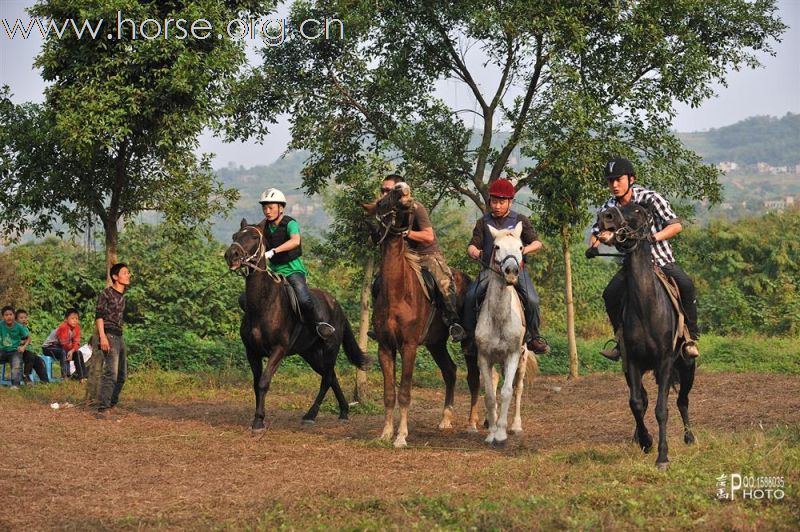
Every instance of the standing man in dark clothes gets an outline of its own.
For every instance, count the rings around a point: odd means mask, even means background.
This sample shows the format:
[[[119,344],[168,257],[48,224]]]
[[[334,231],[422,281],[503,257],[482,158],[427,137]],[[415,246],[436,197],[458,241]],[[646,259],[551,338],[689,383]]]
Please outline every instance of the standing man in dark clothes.
[[[117,403],[127,375],[127,352],[123,337],[123,318],[125,303],[124,293],[130,283],[130,271],[125,263],[116,263],[110,269],[111,286],[104,289],[98,299],[95,316],[96,331],[103,360],[103,370],[97,417],[101,419],[107,417],[109,409],[114,407]]]
[[[535,230],[527,217],[512,210],[511,206],[516,192],[514,185],[507,179],[498,179],[489,186],[490,210],[476,222],[468,248],[468,254],[473,259],[481,261],[483,268],[467,291],[464,309],[464,325],[468,334],[473,335],[476,326],[479,309],[487,290],[494,247],[494,240],[488,228],[490,226],[498,230],[513,230],[517,223],[523,224],[521,238],[523,246],[522,253],[523,257],[542,248],[542,244]],[[540,318],[539,307],[539,297],[534,287],[527,269],[522,265],[518,282],[515,287],[523,304],[526,324],[526,342],[528,349],[537,354],[549,353],[549,345],[539,333]]]

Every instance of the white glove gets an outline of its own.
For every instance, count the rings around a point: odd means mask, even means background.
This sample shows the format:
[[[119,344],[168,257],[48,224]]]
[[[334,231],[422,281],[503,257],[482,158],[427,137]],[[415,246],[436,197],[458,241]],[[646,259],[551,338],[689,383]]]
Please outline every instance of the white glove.
[[[265,257],[268,261],[269,260],[276,254],[275,249],[271,249],[265,252]]]

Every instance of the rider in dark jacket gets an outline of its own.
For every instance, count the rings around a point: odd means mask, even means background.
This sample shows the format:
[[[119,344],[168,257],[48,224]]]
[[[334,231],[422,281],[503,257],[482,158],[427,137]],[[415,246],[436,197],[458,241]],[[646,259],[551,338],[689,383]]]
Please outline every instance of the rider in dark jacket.
[[[483,269],[467,291],[464,310],[464,327],[468,334],[474,334],[479,308],[485,296],[491,271],[489,268],[494,248],[494,240],[488,228],[490,226],[496,229],[513,229],[517,223],[522,223],[523,258],[526,254],[535,252],[542,248],[542,243],[538,240],[538,236],[527,217],[512,210],[511,206],[516,190],[512,183],[506,179],[498,179],[489,186],[490,204],[490,211],[478,219],[473,230],[473,235],[467,250],[471,258],[482,261]],[[523,265],[516,288],[524,307],[526,327],[526,342],[530,350],[537,354],[543,354],[549,352],[549,345],[539,334],[540,315],[539,310],[539,297],[526,268]]]

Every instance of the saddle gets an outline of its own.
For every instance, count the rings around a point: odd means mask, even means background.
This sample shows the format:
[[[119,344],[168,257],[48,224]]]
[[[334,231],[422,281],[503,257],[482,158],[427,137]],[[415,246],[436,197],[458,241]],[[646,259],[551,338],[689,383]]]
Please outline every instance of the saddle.
[[[673,279],[669,278],[658,266],[655,266],[654,271],[658,279],[665,288],[675,310],[677,315],[678,321],[676,329],[674,334],[672,343],[673,351],[677,348],[678,342],[681,339],[687,342],[691,338],[685,322],[685,314],[681,304],[679,288]]]

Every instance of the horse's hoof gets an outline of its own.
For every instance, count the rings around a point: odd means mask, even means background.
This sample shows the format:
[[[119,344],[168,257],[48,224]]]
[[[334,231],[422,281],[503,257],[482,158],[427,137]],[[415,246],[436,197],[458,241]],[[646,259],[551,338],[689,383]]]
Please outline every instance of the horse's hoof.
[[[694,444],[696,441],[695,437],[692,432],[688,431],[684,434],[684,440],[685,444],[690,445]]]
[[[510,429],[510,433],[515,435],[522,434],[523,432],[523,430],[521,426],[517,427],[515,426]]]
[[[661,462],[656,464],[657,469],[660,471],[667,471],[669,468],[669,463],[668,461],[666,462]]]
[[[507,443],[507,439],[499,440],[495,439],[492,443],[491,445],[494,447],[499,448],[503,448],[505,447]]]
[[[403,448],[407,447],[407,443],[405,439],[401,439],[399,438],[395,440],[393,444],[394,448]]]
[[[442,421],[438,426],[439,429],[442,430],[452,429],[452,423],[448,421],[446,422]]]
[[[252,428],[251,426],[251,435],[255,436],[260,434],[264,432],[265,430],[265,428],[264,427],[258,428]]]
[[[467,432],[470,433],[477,433],[478,431],[477,427],[474,425],[470,425],[469,427],[468,425]]]
[[[348,422],[350,421],[348,416],[347,415],[343,416],[340,415],[338,419],[339,421],[344,422]]]
[[[490,445],[491,445],[494,443],[495,439],[494,434],[490,434],[485,438],[484,442]]]
[[[309,419],[303,418],[302,420],[302,424],[307,425],[311,425],[315,424],[315,419]]]

